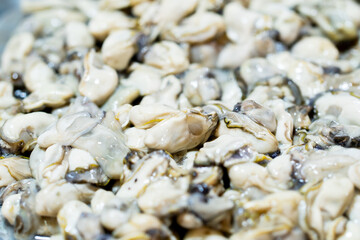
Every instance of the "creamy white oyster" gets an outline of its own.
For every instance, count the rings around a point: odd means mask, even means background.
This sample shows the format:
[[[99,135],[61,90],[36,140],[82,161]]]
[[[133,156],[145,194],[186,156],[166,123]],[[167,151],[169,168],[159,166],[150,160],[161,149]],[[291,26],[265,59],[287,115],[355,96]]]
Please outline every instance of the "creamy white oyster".
[[[359,125],[357,114],[360,112],[357,110],[359,102],[359,98],[354,94],[343,92],[338,92],[330,93],[325,94],[318,99],[315,104],[318,112],[319,116],[324,117],[328,117],[336,119],[340,123],[342,124]]]
[[[163,34],[165,39],[176,41],[186,42],[193,43],[199,43],[207,41],[213,38],[217,35],[222,33],[225,29],[225,25],[224,21],[221,16],[210,12],[201,12],[193,15],[188,18],[186,18],[181,22],[179,26],[168,26],[169,30],[165,30]]]
[[[117,11],[98,11],[96,15],[93,17],[89,23],[89,28],[90,32],[94,37],[98,39],[103,40],[108,36],[111,31],[119,29],[124,29],[131,28],[135,26],[135,22],[125,14],[121,12]]]
[[[113,93],[115,89],[118,84],[118,78],[115,70],[109,66],[103,63],[100,57],[93,49],[92,51],[88,53],[84,59],[85,72],[83,77],[79,85],[79,91],[82,95],[87,97],[91,100],[99,105],[103,104],[107,99]]]
[[[73,76],[69,75],[58,79],[55,83],[44,84],[40,86],[36,89],[27,97],[23,101],[25,111],[32,111],[42,109],[46,107],[61,107],[68,103],[70,99],[76,94],[78,86],[78,80]]]
[[[13,148],[18,149],[22,149],[22,152],[33,148],[37,138],[42,133],[56,121],[56,117],[50,114],[42,112],[32,112],[34,113],[22,114],[18,114],[4,123],[0,130],[0,134],[2,139],[6,142]]]
[[[127,86],[131,86],[137,88],[139,91],[141,95],[145,95],[145,96],[156,92],[156,91],[160,90],[161,86],[161,79],[162,75],[161,71],[154,67],[153,67],[146,65],[134,64],[130,67],[132,71],[128,78],[123,80],[122,83],[123,84]]]
[[[169,163],[169,157],[165,153],[159,152],[153,152],[153,153],[145,157],[138,163],[136,167],[136,171],[125,179],[123,184],[120,188],[116,195],[117,197],[124,198],[131,198],[138,197],[146,187],[150,184],[151,180],[150,181],[150,176],[152,176],[152,181],[164,175],[167,170]]]
[[[80,22],[69,22],[66,26],[66,44],[69,50],[70,49],[80,47],[85,47],[90,48],[94,46],[95,41],[93,37],[90,33],[88,27],[84,23]]]
[[[34,42],[34,37],[31,33],[23,32],[25,33],[20,33],[13,36],[9,41],[6,46],[1,58],[2,62],[2,69],[8,73],[15,72],[19,72],[19,73],[23,72],[26,64],[25,59],[32,49]]]
[[[333,43],[331,43],[331,41],[326,38],[316,37],[309,37],[303,39],[296,44],[292,49],[292,54],[296,57],[306,59],[308,59],[312,61],[316,61],[317,59],[328,60],[336,60],[338,57],[339,53],[337,49]]]
[[[90,185],[82,184],[74,184],[68,183],[64,180],[59,181],[54,183],[47,186],[37,193],[36,198],[36,205],[35,210],[38,215],[43,216],[55,217],[60,209],[67,203],[73,200],[78,200],[86,202],[90,201],[96,189]]]
[[[31,171],[29,165],[29,159],[13,156],[14,157],[9,157],[1,159],[0,160],[0,186],[6,186],[13,182],[28,178],[32,176]]]
[[[171,74],[170,76],[165,77],[161,80],[161,84],[158,90],[151,94],[144,97],[140,103],[140,105],[162,104],[170,107],[177,108],[180,104],[180,98],[179,94],[180,94],[182,89],[180,80]]]
[[[219,99],[221,94],[221,90],[219,84],[215,78],[215,76],[211,73],[209,69],[204,68],[202,69],[197,69],[186,73],[184,90],[184,94],[194,106],[200,105],[204,105],[211,100],[215,100]]]
[[[323,73],[324,75],[324,70],[320,67],[310,62],[296,59],[296,58],[287,52],[283,52],[277,54],[269,55],[268,60],[271,64],[281,71],[282,71],[292,80],[298,85],[301,91],[302,95],[306,97],[310,97],[322,92],[326,90],[324,84]]]
[[[170,41],[164,41],[154,44],[149,50],[144,57],[144,62],[149,65],[160,69],[166,74],[174,73],[173,74],[182,72],[187,69],[189,65],[189,61],[186,54],[185,50],[181,48],[178,44]]]
[[[278,141],[272,133],[266,128],[257,123],[250,118],[246,115],[242,113],[230,112],[224,113],[224,119],[220,123],[217,129],[215,134],[216,136],[229,135],[239,138],[246,144],[243,145],[249,145],[255,150],[260,153],[264,153],[273,152],[277,150],[278,146]]]
[[[38,140],[39,147],[48,149],[45,151],[48,152],[51,147],[57,146],[60,151],[65,151],[59,149],[59,148],[70,147],[80,149],[89,153],[96,161],[99,164],[106,175],[111,178],[119,178],[123,171],[123,160],[129,150],[124,143],[124,137],[120,125],[115,118],[114,114],[110,112],[106,114],[98,109],[94,106],[82,105],[80,98],[78,102],[73,104],[65,115],[56,122],[56,124],[41,135]],[[59,165],[68,160],[60,158]],[[84,110],[80,108],[84,106]]]
[[[163,113],[164,118],[159,119],[159,115],[156,112],[154,116],[151,112],[148,116],[144,116],[138,124],[136,120],[140,118],[135,111],[144,112],[141,110],[150,107],[146,105],[141,105],[137,108],[135,107],[131,110],[130,119],[137,128],[147,128],[144,140],[145,145],[149,148],[156,149],[163,149],[172,153],[193,148],[207,140],[210,135],[216,126],[218,118],[216,112],[207,113],[200,109],[190,109],[186,111],[177,111],[170,108],[168,113]],[[146,127],[147,123],[151,123],[152,127]],[[143,120],[148,118],[149,121]],[[173,134],[166,134],[170,132]]]
[[[116,31],[112,31],[109,35],[105,40],[101,50],[103,61],[110,66],[117,70],[122,70],[126,68],[132,56],[135,54],[136,50],[135,44],[136,40],[136,32],[129,30],[118,30]]]

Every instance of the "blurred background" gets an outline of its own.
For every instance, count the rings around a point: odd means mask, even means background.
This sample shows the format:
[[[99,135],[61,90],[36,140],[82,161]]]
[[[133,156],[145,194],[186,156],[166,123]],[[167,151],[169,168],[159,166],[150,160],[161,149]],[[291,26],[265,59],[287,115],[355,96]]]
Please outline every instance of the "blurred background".
[[[11,35],[11,34],[21,19],[22,16],[20,11],[19,4],[20,0],[0,0],[0,53],[2,53],[4,46]]]
[[[0,55],[1,55],[5,45],[7,41],[11,35],[17,24],[18,24],[22,17],[19,7],[19,0],[0,0]],[[12,231],[10,227],[5,224],[4,218],[0,216],[0,239],[10,239],[8,240],[14,239],[12,235]],[[1,63],[1,57],[0,60]]]

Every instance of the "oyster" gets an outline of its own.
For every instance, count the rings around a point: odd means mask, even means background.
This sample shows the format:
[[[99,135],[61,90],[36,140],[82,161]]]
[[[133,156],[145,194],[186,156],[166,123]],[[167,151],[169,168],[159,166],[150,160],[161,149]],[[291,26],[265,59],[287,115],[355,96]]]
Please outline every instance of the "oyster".
[[[114,91],[118,83],[117,75],[114,69],[109,66],[104,64],[101,59],[93,49],[92,51],[88,53],[84,60],[85,72],[83,77],[79,85],[79,91],[82,95],[87,97],[91,100],[99,105],[103,104],[111,95]],[[103,86],[100,89],[99,86]]]
[[[102,46],[101,52],[104,63],[112,67],[117,70],[122,70],[126,68],[132,56],[135,54],[136,50],[135,44],[136,36],[135,32],[130,30],[119,30],[115,31],[112,31],[109,35],[105,40]]]
[[[105,115],[94,106],[94,109],[79,109],[75,109],[79,107],[76,103],[68,110],[68,114],[64,115],[56,124],[41,135],[38,140],[39,146],[43,148],[48,148],[57,144],[61,146],[69,146],[83,150],[90,153],[90,154],[98,163],[106,175],[111,178],[118,178],[121,176],[123,169],[123,160],[129,150],[125,145],[123,141],[124,137],[120,125],[116,120],[114,114],[109,113]]]
[[[82,214],[87,213],[91,213],[91,209],[85,203],[75,200],[66,203],[60,210],[57,215],[57,217],[59,225],[63,232],[63,235],[68,236],[76,237],[79,238],[80,234],[76,226]]]
[[[99,11],[91,20],[89,23],[89,28],[90,32],[96,39],[103,40],[108,36],[111,31],[121,29],[126,29],[131,28],[135,26],[135,24],[134,20],[130,18],[123,13],[118,11]]]
[[[93,37],[90,33],[88,28],[84,23],[80,22],[69,22],[66,26],[66,42],[68,49],[70,49],[80,47],[85,47],[90,48],[94,46],[95,41]]]
[[[162,42],[154,44],[149,51],[145,54],[144,58],[144,62],[149,65],[160,69],[165,74],[174,74],[182,72],[188,68],[189,64],[185,50],[175,43],[170,41],[162,41]]]
[[[50,184],[37,193],[36,198],[36,202],[35,211],[37,215],[44,216],[55,217],[58,213],[61,208],[67,203],[73,200],[78,200],[86,202],[90,201],[96,189],[90,185],[82,184],[74,184],[68,183],[64,180],[60,180],[60,181]]]
[[[5,122],[1,128],[0,131],[1,138],[6,142],[16,151],[20,148],[23,152],[29,149],[33,149],[37,137],[42,133],[51,125],[56,121],[56,117],[50,114],[45,113],[41,112],[32,112],[34,113],[23,114],[19,114]]]
[[[219,84],[212,73],[208,69],[204,68],[205,69],[197,69],[190,72],[186,74],[184,90],[184,94],[194,106],[202,105],[206,104],[208,101],[213,100],[220,98],[221,90]]]
[[[1,58],[2,62],[2,69],[9,73],[13,72],[17,72],[21,73],[24,71],[26,62],[25,61],[26,57],[31,51],[35,40],[33,35],[30,33],[24,32],[26,33],[20,33],[15,35],[10,39],[5,48]]]
[[[15,157],[9,157],[1,159],[0,160],[0,186],[3,187],[8,185],[16,181],[31,177],[32,175],[29,166],[29,161],[28,159],[14,156]]]
[[[204,112],[203,110],[194,108],[186,111],[187,112],[172,110],[165,115],[163,119],[159,119],[157,113],[146,116],[150,120],[140,125],[134,122],[132,113],[130,113],[130,121],[132,121],[136,127],[144,128],[144,126],[147,122],[151,122],[153,126],[147,129],[144,142],[147,147],[154,149],[163,149],[172,153],[193,148],[207,140],[207,139],[216,126],[218,118],[216,112],[208,113]],[[141,108],[147,108],[147,105],[140,105],[138,108],[134,107],[130,112],[138,111],[142,112]],[[171,135],[166,134],[171,131],[173,131]],[[161,142],[157,140],[161,138]]]
[[[360,4],[354,0],[329,1],[309,0],[246,0],[236,1],[214,0],[32,0],[22,0],[20,5],[25,15],[4,48],[0,66],[0,227],[0,239],[8,239],[11,234],[17,239],[119,239],[124,240],[145,239],[154,240],[199,239],[304,240],[347,240],[360,238],[360,161],[359,85],[360,47],[358,40],[360,21]]]
[[[163,35],[165,39],[170,40],[183,42],[194,43],[199,43],[207,41],[211,39],[224,32],[225,28],[225,24],[223,19],[219,15],[209,12],[200,12],[202,13],[197,13],[185,19],[181,22],[179,26],[167,27],[171,29],[164,31]]]

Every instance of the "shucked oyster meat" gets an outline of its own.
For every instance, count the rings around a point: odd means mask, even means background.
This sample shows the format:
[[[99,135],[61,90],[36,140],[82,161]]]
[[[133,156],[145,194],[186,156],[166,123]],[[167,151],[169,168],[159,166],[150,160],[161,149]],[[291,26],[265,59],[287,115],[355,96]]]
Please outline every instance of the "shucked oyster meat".
[[[20,7],[26,15],[4,47],[0,67],[0,239],[52,239],[91,240],[95,239],[146,240],[224,240],[360,240],[360,44],[359,39],[360,17],[360,2],[355,0],[241,0],[21,0]]]

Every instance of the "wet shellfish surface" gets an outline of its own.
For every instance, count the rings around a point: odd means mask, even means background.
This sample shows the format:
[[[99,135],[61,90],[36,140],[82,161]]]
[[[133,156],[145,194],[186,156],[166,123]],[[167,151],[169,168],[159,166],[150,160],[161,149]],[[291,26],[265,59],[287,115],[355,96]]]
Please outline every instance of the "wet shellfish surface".
[[[21,9],[26,15],[6,45],[1,57],[0,78],[0,200],[3,225],[10,226],[10,233],[0,227],[0,238],[31,239],[35,238],[88,240],[93,239],[160,239],[303,240],[341,240],[360,239],[360,69],[360,47],[358,35],[360,24],[360,4],[354,0],[307,0],[235,0],[21,0]]]

